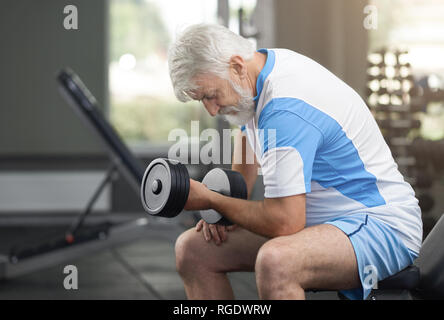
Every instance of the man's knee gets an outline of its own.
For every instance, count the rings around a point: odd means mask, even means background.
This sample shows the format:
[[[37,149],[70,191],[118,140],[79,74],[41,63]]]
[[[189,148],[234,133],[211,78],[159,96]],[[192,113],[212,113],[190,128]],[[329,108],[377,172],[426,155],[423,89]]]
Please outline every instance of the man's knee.
[[[202,235],[196,232],[194,228],[192,228],[182,233],[177,239],[175,245],[176,267],[179,274],[183,275],[192,270],[200,263],[202,263],[202,260],[196,253],[200,252],[199,243],[202,243],[201,239]]]
[[[297,283],[302,286],[305,278],[308,277],[311,272],[309,268],[304,261],[304,252],[296,249],[294,247],[290,249],[286,246],[280,243],[278,239],[273,239],[264,244],[260,249],[256,260],[255,269],[257,276],[257,282],[266,286],[290,283]]]
[[[272,240],[270,240],[261,247],[258,253],[255,266],[255,270],[257,275],[258,281],[267,282],[273,282],[284,278],[287,276],[288,272],[285,267],[285,258],[286,260],[285,251],[281,247]]]

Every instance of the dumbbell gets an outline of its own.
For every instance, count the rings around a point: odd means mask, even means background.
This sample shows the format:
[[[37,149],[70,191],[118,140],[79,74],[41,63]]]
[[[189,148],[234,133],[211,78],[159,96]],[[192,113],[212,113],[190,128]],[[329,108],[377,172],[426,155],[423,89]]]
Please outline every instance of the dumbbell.
[[[183,209],[187,201],[190,189],[190,177],[185,165],[175,160],[162,158],[157,158],[150,163],[145,171],[142,181],[141,188],[141,199],[144,210],[151,215],[155,216],[172,218],[177,216]],[[235,171],[220,168],[216,168],[209,171],[203,178],[202,183],[206,185],[208,189],[222,194],[231,197],[243,199],[247,199],[247,189],[246,184],[241,174]],[[231,222],[213,209],[199,211],[201,216],[207,223],[213,224],[231,225]]]

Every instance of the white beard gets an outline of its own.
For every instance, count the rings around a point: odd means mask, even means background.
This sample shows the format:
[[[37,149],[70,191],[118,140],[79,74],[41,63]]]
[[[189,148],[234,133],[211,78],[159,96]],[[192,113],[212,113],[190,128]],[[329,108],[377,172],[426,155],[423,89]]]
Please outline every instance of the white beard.
[[[234,91],[239,95],[239,101],[237,106],[228,106],[220,110],[219,114],[227,121],[231,124],[240,126],[244,125],[250,121],[254,117],[255,111],[255,104],[252,96],[249,92],[238,85],[234,82],[230,81]],[[238,112],[235,115],[227,113],[234,112]]]

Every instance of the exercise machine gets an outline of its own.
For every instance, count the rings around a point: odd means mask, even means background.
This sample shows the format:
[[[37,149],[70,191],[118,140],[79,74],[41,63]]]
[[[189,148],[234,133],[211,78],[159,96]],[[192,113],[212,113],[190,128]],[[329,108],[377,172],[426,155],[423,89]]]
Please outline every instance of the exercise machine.
[[[90,215],[95,204],[100,195],[111,182],[120,174],[125,179],[139,197],[140,186],[144,172],[144,168],[134,156],[121,139],[115,130],[103,116],[98,107],[97,101],[80,79],[73,71],[68,68],[60,71],[57,77],[58,87],[62,95],[80,117],[99,137],[106,149],[110,159],[110,165],[103,179],[99,184],[84,209],[67,229],[65,233],[37,243],[25,244],[18,244],[12,247],[8,255],[0,255],[0,280],[13,278],[78,258],[91,253],[135,240],[146,234],[148,225],[148,219],[144,217],[121,223],[106,222],[91,226],[85,225],[85,219]]]

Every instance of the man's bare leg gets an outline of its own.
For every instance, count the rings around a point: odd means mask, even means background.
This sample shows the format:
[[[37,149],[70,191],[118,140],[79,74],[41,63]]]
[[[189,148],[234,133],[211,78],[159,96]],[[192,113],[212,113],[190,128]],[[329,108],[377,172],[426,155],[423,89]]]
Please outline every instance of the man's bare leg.
[[[260,299],[305,299],[305,289],[352,289],[360,286],[357,263],[353,247],[348,237],[337,227],[326,224],[306,228],[294,235],[278,237],[268,241],[261,248],[258,254],[256,264],[256,278]]]
[[[233,290],[226,274],[227,272],[242,271],[254,271],[256,257],[259,249],[268,239],[239,228],[227,233],[227,240],[220,245],[216,245],[212,239],[210,242],[205,241],[202,232],[197,232],[195,228],[190,229],[181,234],[177,240],[175,248],[176,254],[176,267],[184,283],[186,294],[189,299],[234,299]]]

